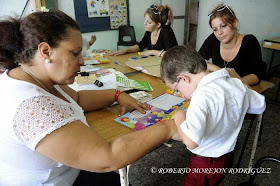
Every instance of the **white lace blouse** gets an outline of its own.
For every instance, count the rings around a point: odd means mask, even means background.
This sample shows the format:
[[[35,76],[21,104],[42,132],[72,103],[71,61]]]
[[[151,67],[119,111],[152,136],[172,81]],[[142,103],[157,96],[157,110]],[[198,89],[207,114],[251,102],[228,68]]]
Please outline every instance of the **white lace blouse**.
[[[1,87],[0,96],[0,111],[1,115],[0,132],[0,185],[68,185],[72,185],[80,171],[76,169],[68,167],[58,162],[56,162],[36,152],[35,149],[38,143],[47,135],[65,125],[78,119],[88,126],[82,108],[58,86],[54,86],[69,102],[65,101],[30,83],[14,79],[8,76],[6,70],[0,77],[0,83]]]

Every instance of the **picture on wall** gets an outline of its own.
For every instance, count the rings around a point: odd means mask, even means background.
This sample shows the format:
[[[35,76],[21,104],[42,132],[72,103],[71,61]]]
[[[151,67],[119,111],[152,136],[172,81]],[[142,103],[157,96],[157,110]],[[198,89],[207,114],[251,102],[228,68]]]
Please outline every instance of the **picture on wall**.
[[[87,0],[87,6],[88,16],[89,18],[96,17],[107,17],[111,16],[109,14],[109,0]]]
[[[127,14],[127,5],[126,0],[109,0],[110,19],[110,23],[111,29],[116,29],[123,25],[127,25],[128,21]]]

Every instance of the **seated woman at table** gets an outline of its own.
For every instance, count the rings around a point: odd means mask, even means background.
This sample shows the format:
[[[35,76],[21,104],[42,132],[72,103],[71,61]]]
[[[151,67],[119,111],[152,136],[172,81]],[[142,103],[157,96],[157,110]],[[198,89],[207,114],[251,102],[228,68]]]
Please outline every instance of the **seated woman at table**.
[[[0,185],[73,185],[82,185],[84,176],[88,185],[98,184],[96,179],[104,175],[92,172],[109,172],[125,166],[135,161],[177,133],[175,124],[172,120],[157,124],[146,129],[119,137],[109,142],[102,138],[94,129],[90,128],[85,118],[84,111],[96,110],[109,105],[116,101],[122,106],[121,115],[125,112],[127,107],[133,107],[144,113],[144,109],[148,109],[147,105],[139,103],[127,94],[118,90],[88,91],[75,92],[66,85],[72,84],[83,63],[82,52],[82,37],[77,23],[71,18],[59,10],[49,10],[49,12],[35,12],[22,19],[10,19],[0,21],[0,61],[4,63],[7,70],[0,76],[1,89],[0,94],[0,111],[1,115],[0,134]],[[109,185],[112,180],[105,175],[106,180],[101,181],[103,185]],[[120,184],[117,176],[117,181],[114,185]]]
[[[236,77],[242,80],[244,84],[251,85],[257,84],[257,83],[264,78],[265,71],[263,71],[267,69],[262,69],[262,60],[261,49],[258,41],[255,36],[251,35],[243,35],[238,32],[238,20],[233,10],[228,6],[223,4],[219,4],[208,16],[210,16],[209,23],[210,27],[213,29],[213,33],[205,40],[202,46],[199,51],[203,58],[207,60],[212,59],[213,64],[207,62],[207,67],[209,71],[215,71],[226,67],[232,77]]]
[[[152,5],[144,12],[145,20],[144,24],[146,32],[144,36],[141,41],[137,44],[131,47],[111,53],[110,55],[121,55],[135,52],[144,51],[139,54],[141,55],[156,55],[161,57],[168,49],[178,45],[174,32],[170,26],[172,22],[173,18],[172,12],[171,8],[167,5],[166,6],[162,5]],[[168,25],[165,25],[167,21],[168,19]],[[143,51],[144,49],[148,50]]]

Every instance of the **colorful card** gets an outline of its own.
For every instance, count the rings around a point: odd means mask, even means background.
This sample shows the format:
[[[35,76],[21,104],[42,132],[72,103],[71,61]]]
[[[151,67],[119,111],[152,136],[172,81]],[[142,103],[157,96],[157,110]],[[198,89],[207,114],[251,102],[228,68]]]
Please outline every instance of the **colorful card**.
[[[179,99],[182,101],[180,103],[173,105],[170,109],[166,110],[150,105],[153,104],[153,100],[147,103],[151,106],[151,110],[147,110],[146,114],[143,114],[136,110],[127,113],[115,119],[115,121],[125,126],[137,131],[153,125],[154,124],[158,122],[170,119],[177,111],[181,110],[186,111],[189,105],[189,102],[183,99]],[[159,96],[163,99],[165,98],[165,94],[161,96]]]

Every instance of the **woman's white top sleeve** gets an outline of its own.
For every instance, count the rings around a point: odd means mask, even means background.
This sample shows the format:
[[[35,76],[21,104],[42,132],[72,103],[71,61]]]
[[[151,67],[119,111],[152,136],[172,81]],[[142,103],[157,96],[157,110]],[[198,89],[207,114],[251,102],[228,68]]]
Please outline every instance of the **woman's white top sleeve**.
[[[20,140],[27,146],[31,149],[34,150],[39,141],[52,132],[57,129],[64,125],[80,119],[76,117],[74,112],[70,105],[61,103],[57,105],[55,98],[48,96],[41,95],[41,96],[32,97],[22,102],[17,109],[14,119],[14,123],[13,125],[15,133]]]
[[[78,120],[88,126],[83,109],[68,95],[57,85],[55,85],[56,90],[66,99],[64,100],[55,96],[33,84],[8,77],[7,71],[0,75],[0,83],[1,87],[0,96],[0,111],[1,115],[0,134],[0,185],[50,185],[55,186],[62,185],[69,186],[73,184],[80,171],[76,169],[66,166],[47,157],[37,152],[35,149],[38,143],[46,136],[63,126]]]

